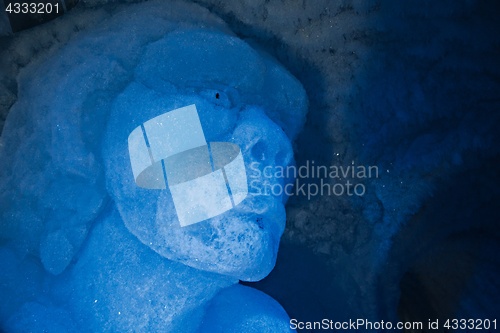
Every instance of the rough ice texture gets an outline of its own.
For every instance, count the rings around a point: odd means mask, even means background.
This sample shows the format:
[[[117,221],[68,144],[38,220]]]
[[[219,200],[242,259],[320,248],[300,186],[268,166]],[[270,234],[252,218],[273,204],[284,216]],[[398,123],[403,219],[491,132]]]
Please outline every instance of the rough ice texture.
[[[323,262],[328,260],[330,274],[308,270],[309,275],[326,275],[314,293],[301,287],[311,281],[299,274],[283,274],[288,281],[301,280],[298,310],[311,303],[326,315],[338,318],[378,317],[382,313],[397,313],[399,274],[412,263],[411,255],[424,244],[420,240],[431,238],[433,229],[442,237],[450,234],[449,216],[426,220],[421,211],[432,202],[436,189],[443,181],[461,183],[460,176],[475,177],[474,173],[485,173],[485,169],[470,169],[470,164],[496,166],[498,161],[489,159],[498,153],[498,137],[491,128],[498,124],[499,59],[498,48],[498,7],[491,2],[423,1],[404,2],[351,0],[341,1],[241,1],[197,0],[224,19],[234,31],[248,40],[266,47],[299,78],[306,88],[311,104],[305,129],[296,142],[298,164],[307,159],[326,164],[350,165],[351,161],[380,167],[381,179],[366,182],[367,194],[359,200],[345,197],[322,197],[309,202],[305,200],[290,200],[287,209],[287,225],[284,238],[294,246],[298,243],[310,247]],[[15,77],[19,68],[28,65],[34,54],[46,58],[78,31],[99,24],[110,15],[105,9],[80,9],[70,13],[64,29],[59,29],[59,22],[49,22],[43,28],[21,33],[15,38],[3,54],[6,66],[0,84],[0,124],[17,96]],[[465,291],[465,296],[480,302],[484,294],[494,295],[495,285],[480,277],[469,282],[472,287],[482,283],[490,289],[484,293]],[[482,209],[479,200],[487,200],[472,193],[456,206],[469,212]],[[494,174],[481,180],[481,192],[497,199],[498,192],[488,179],[497,179]],[[322,289],[331,285],[348,291],[343,298]],[[477,219],[470,217],[458,224],[464,230],[477,225]],[[109,1],[103,0],[83,0],[79,3],[90,8]],[[420,226],[418,233],[402,232],[407,224]],[[445,279],[440,288],[439,299],[448,293]],[[410,252],[395,260],[390,253],[401,256],[402,247]],[[437,206],[450,205],[445,194]],[[397,271],[396,278],[385,278],[391,270]],[[290,290],[282,290],[283,298],[290,297]],[[33,36],[27,44],[24,39],[29,33]],[[297,256],[282,258],[294,262]],[[459,269],[457,277],[467,275]],[[474,204],[469,203],[472,197],[479,201]],[[391,306],[384,308],[385,298]],[[443,227],[432,229],[432,223]],[[475,314],[473,305],[468,313]],[[485,218],[479,225],[489,222]],[[497,309],[488,305],[482,308]]]
[[[195,332],[204,321],[203,331],[213,331],[218,322],[205,316],[216,316],[219,306],[214,303],[206,314],[205,309],[218,292],[240,280],[252,281],[264,278],[274,267],[279,241],[285,226],[285,197],[251,195],[233,210],[206,221],[184,228],[180,227],[169,191],[146,190],[135,185],[126,141],[131,131],[149,119],[179,107],[196,104],[207,141],[232,142],[240,146],[247,170],[252,162],[258,162],[258,167],[294,164],[292,145],[305,120],[307,101],[302,85],[271,57],[234,36],[222,21],[201,7],[175,2],[149,2],[101,9],[76,9],[60,19],[16,36],[11,57],[2,80],[7,92],[12,85],[8,75],[17,76],[17,99],[10,109],[2,134],[0,149],[1,257],[4,270],[0,278],[1,294],[13,302],[1,306],[0,319],[4,328],[10,331],[40,330],[61,331],[150,331]],[[287,315],[278,303],[256,291],[251,292],[244,288],[242,294],[221,297],[224,301],[245,302],[238,295],[249,297],[248,317],[240,310],[221,309],[235,327],[264,327],[273,332],[287,330]],[[75,29],[80,31],[51,40],[46,34],[61,33]],[[3,105],[9,107],[14,99],[2,99]]]

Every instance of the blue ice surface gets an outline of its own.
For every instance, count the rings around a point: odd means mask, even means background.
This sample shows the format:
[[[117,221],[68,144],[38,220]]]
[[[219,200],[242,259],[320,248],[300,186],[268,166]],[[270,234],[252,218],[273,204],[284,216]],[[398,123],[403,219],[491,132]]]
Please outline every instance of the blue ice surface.
[[[11,109],[0,140],[0,262],[3,270],[0,276],[0,327],[9,332],[93,332],[97,331],[178,332],[216,332],[220,329],[229,332],[288,332],[288,316],[277,302],[258,291],[238,285],[238,280],[253,281],[264,278],[274,267],[280,237],[284,229],[286,196],[251,195],[234,209],[203,222],[183,228],[179,225],[169,190],[147,190],[135,185],[128,154],[127,139],[132,130],[149,119],[179,107],[196,104],[207,141],[233,142],[240,147],[247,170],[254,161],[260,170],[267,166],[285,166],[294,163],[291,143],[303,125],[308,102],[301,84],[271,57],[254,49],[231,33],[219,19],[200,7],[174,2],[152,2],[113,8],[110,18],[91,30],[79,32],[61,49],[22,70],[18,78],[18,100]],[[289,180],[273,179],[277,185]]]

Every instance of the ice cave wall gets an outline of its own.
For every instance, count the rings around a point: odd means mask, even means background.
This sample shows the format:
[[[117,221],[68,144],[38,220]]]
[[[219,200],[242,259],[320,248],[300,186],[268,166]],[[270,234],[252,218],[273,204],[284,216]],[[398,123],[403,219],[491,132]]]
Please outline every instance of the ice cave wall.
[[[491,204],[499,198],[497,169],[499,137],[496,130],[499,123],[498,104],[500,67],[498,25],[494,18],[500,11],[495,2],[429,2],[352,1],[311,3],[302,1],[233,4],[200,0],[226,20],[236,32],[267,46],[305,85],[311,103],[306,127],[296,144],[297,164],[310,160],[325,164],[347,165],[353,161],[358,164],[380,166],[380,178],[367,182],[367,194],[361,198],[321,197],[309,201],[292,199],[288,205],[285,244],[304,244],[329,263],[329,269],[318,269],[317,274],[305,273],[293,290],[303,295],[314,294],[315,309],[328,308],[322,314],[336,313],[345,319],[365,315],[376,317],[410,317],[403,312],[425,313],[429,317],[454,313],[486,315],[499,308],[491,305],[498,296],[498,285],[491,280],[491,275],[498,275],[498,257],[494,254],[498,241],[498,216]],[[462,234],[470,232],[473,239],[478,234],[489,234],[487,244],[481,248],[465,245],[474,242]],[[482,283],[493,291],[490,295],[472,291],[474,283]],[[301,257],[295,250],[284,250],[282,262]],[[311,270],[305,258],[297,266],[284,264],[289,269]],[[307,311],[298,299],[289,301],[298,310]],[[422,287],[409,287],[410,273]],[[461,243],[469,254],[452,250]],[[446,305],[431,306],[436,299],[442,299]],[[270,282],[262,282],[262,289],[271,290]],[[444,267],[441,272],[431,273],[436,266]],[[450,262],[463,262],[461,268]],[[285,292],[278,293],[282,299],[287,297]],[[435,254],[441,261],[430,260]]]

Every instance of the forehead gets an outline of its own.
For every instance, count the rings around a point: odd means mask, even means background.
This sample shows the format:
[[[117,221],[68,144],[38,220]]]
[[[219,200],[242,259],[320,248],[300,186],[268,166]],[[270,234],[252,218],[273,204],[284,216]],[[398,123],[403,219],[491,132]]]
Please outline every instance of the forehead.
[[[150,86],[155,86],[163,81],[172,84],[177,87],[195,87],[215,85],[222,85],[244,91],[251,91],[256,87],[262,86],[266,67],[260,55],[246,43],[236,37],[214,31],[191,30],[176,31],[153,43],[148,46],[136,70],[136,78],[140,81],[146,83]]]

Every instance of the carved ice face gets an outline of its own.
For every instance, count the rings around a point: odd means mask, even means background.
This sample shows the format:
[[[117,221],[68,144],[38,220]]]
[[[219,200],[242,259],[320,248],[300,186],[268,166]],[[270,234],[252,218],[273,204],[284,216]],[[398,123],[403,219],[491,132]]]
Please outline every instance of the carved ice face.
[[[246,199],[232,209],[196,224],[181,227],[170,189],[157,190],[138,187],[134,180],[127,145],[127,138],[133,130],[148,120],[169,111],[192,104],[196,106],[207,142],[232,142],[240,147],[246,169],[248,185],[255,187],[267,180],[284,186],[285,179],[263,179],[262,170],[267,166],[286,166],[294,162],[291,139],[303,121],[306,103],[304,92],[296,80],[277,64],[261,56],[239,39],[215,33],[189,31],[170,35],[150,46],[136,72],[137,81],[129,85],[116,99],[107,128],[103,153],[106,169],[107,187],[127,227],[139,240],[162,256],[202,270],[211,271],[244,280],[258,280],[266,276],[274,267],[279,241],[285,225],[284,197],[250,191]],[[294,105],[273,105],[272,101],[293,103],[296,98],[301,98],[301,102]],[[296,109],[295,119],[286,119],[286,115]]]

